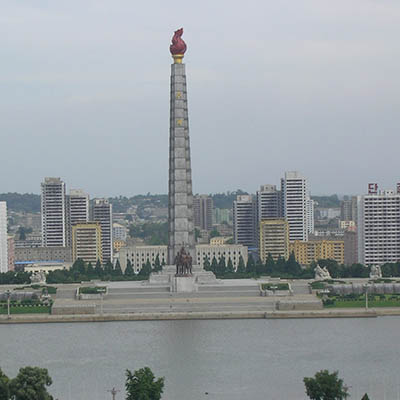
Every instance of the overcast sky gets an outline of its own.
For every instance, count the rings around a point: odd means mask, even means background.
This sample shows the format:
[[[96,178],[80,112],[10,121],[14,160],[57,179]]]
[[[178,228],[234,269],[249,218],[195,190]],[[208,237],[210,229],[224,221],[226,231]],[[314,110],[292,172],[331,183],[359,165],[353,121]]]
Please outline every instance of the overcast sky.
[[[131,195],[142,193],[167,193],[168,171],[169,81],[171,59],[168,47],[174,30],[183,26],[188,49],[185,58],[187,76],[194,193],[207,193],[241,189],[253,192],[263,183],[278,184],[285,170],[300,170],[308,179],[313,194],[364,193],[368,182],[379,182],[381,187],[393,188],[399,180],[400,86],[400,2],[396,0],[300,0],[261,1],[211,0],[194,1],[69,0],[2,0],[0,19],[0,192],[38,192],[44,176],[61,176],[69,188],[83,188],[93,196]]]

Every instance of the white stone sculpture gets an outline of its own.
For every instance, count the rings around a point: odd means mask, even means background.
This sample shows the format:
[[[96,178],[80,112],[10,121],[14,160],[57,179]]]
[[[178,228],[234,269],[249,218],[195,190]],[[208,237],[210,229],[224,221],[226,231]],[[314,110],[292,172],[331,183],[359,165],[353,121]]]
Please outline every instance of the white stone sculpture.
[[[46,273],[43,271],[36,271],[38,272],[33,272],[30,278],[32,284],[45,284],[46,282]]]
[[[331,279],[330,273],[326,267],[322,268],[318,265],[317,266],[315,269],[315,280],[324,280]]]
[[[378,265],[373,265],[371,268],[370,274],[370,278],[373,279],[378,279],[382,278],[382,274],[381,267]]]

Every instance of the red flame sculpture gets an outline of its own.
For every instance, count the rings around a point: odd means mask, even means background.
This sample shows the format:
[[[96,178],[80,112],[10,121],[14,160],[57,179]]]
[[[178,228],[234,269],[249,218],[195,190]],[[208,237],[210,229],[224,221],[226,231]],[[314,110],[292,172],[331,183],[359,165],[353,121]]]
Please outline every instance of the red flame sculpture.
[[[172,45],[170,45],[170,51],[172,55],[183,55],[185,52],[187,48],[186,44],[181,37],[183,33],[183,28],[181,28],[174,32],[174,35],[172,39]]]

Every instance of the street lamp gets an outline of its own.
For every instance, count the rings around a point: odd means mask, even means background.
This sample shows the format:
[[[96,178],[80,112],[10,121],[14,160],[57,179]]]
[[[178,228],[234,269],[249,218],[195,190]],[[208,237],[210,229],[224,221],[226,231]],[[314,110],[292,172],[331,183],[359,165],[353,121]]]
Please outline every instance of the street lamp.
[[[115,388],[114,386],[111,390],[107,390],[108,393],[109,391],[112,395],[112,399],[115,400],[116,396],[117,393],[121,391],[116,389]]]
[[[363,286],[365,289],[365,309],[368,310],[368,288],[371,286],[368,284],[364,284]]]
[[[7,302],[7,318],[10,319],[11,319],[10,310],[10,302],[11,292],[8,288],[8,290],[6,290]]]

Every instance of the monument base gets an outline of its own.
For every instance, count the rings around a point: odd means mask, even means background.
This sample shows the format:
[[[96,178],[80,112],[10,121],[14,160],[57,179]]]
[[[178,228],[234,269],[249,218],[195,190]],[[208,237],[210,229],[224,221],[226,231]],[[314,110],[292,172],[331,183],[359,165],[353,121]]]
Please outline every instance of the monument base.
[[[151,273],[147,284],[152,285],[166,285],[170,286],[170,292],[198,292],[198,285],[211,284],[216,284],[221,283],[211,271],[205,271],[201,266],[193,266],[192,271],[192,275],[188,276],[176,276],[176,266],[171,265],[169,266],[164,266],[162,271],[153,273]]]

